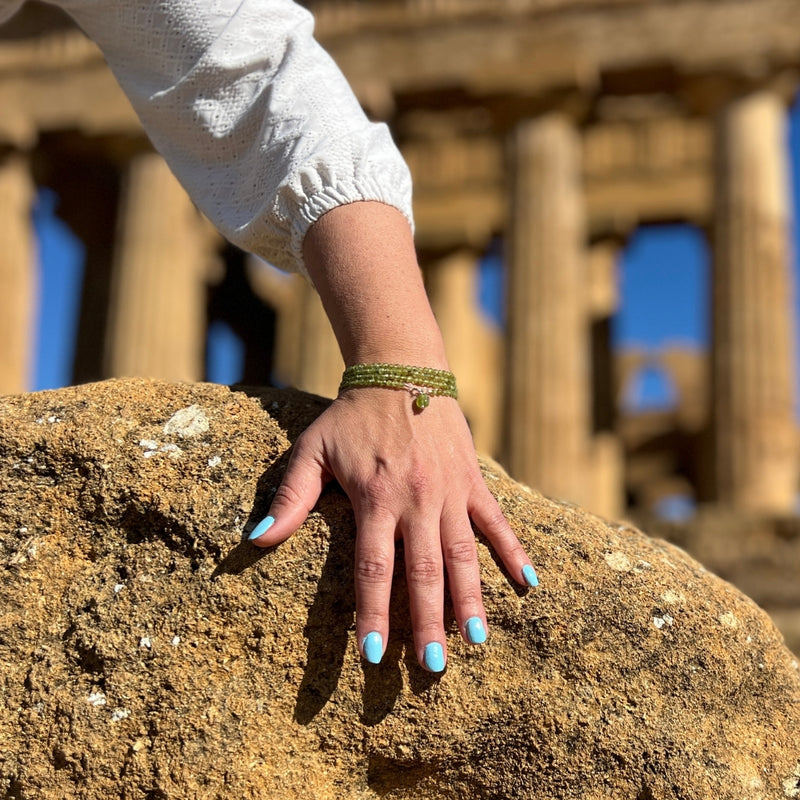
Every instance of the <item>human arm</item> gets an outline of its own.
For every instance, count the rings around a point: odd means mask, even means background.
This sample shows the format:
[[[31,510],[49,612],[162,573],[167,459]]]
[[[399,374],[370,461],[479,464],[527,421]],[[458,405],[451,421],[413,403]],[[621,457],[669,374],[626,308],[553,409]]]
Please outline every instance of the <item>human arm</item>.
[[[53,0],[70,13],[100,48],[153,143],[196,204],[229,241],[282,269],[306,274],[302,245],[309,227],[331,209],[350,202],[373,200],[397,207],[411,223],[411,178],[407,167],[393,143],[387,126],[368,120],[343,75],[314,38],[312,14],[290,0]]]
[[[477,629],[488,630],[482,602],[476,549],[470,519],[483,531],[517,582],[526,583],[522,570],[531,564],[483,481],[468,428],[456,400],[435,396],[426,410],[416,414],[407,392],[381,388],[362,388],[345,391],[296,443],[290,464],[268,514],[275,522],[255,542],[264,547],[284,540],[302,524],[328,478],[337,478],[353,503],[357,528],[356,563],[357,639],[362,650],[368,633],[379,633],[383,648],[388,639],[388,613],[396,536],[402,536],[416,653],[420,663],[437,672],[435,644],[441,645],[442,668],[447,658],[443,621],[444,571],[445,567],[456,618],[464,639],[478,643]],[[442,338],[425,295],[408,222],[395,208],[374,202],[345,205],[328,213],[312,226],[305,240],[305,262],[332,323],[346,363],[396,363],[448,369]]]

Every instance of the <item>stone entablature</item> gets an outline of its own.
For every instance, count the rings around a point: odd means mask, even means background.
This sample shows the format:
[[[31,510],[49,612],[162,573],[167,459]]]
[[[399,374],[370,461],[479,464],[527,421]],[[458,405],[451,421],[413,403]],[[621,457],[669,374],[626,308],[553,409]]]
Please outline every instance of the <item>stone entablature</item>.
[[[394,94],[456,88],[480,95],[500,95],[506,92],[534,97],[558,88],[575,87],[583,91],[604,90],[603,83],[611,74],[619,80],[646,77],[661,82],[664,90],[672,91],[684,73],[758,81],[797,66],[800,6],[792,0],[695,0],[678,4],[664,0],[657,2],[524,2],[483,0],[476,2],[341,3],[334,0],[318,0],[306,3],[317,15],[317,34],[357,88],[383,81]]]
[[[138,118],[107,67],[100,50],[78,30],[66,29],[45,35],[40,38],[9,41],[0,38],[0,109],[0,143],[25,149],[35,147],[40,132],[69,129],[79,130],[88,135],[115,134],[142,135]]]

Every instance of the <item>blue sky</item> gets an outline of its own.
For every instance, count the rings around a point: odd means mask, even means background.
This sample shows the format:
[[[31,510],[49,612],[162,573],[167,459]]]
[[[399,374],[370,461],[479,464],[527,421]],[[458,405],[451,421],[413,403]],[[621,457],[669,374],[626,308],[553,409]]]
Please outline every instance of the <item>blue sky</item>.
[[[655,348],[677,342],[701,347],[707,344],[709,337],[708,299],[710,263],[708,248],[700,232],[687,225],[643,227],[632,237],[621,258],[620,273],[622,305],[612,327],[616,347],[640,347]],[[83,245],[58,217],[58,197],[44,188],[38,195],[34,218],[39,244],[40,288],[35,359],[31,369],[30,389],[56,388],[69,384],[76,335],[84,252]],[[209,341],[207,367],[209,379],[222,383],[232,383],[239,379],[243,363],[243,348],[233,332],[221,322],[212,328]],[[501,316],[502,293],[498,255],[494,253],[485,261],[480,302],[494,316]],[[659,374],[645,372],[632,390],[631,399],[637,407],[662,406],[668,399],[669,388]],[[793,161],[791,179],[796,209],[800,207],[800,104],[796,102],[790,115],[789,138]],[[800,252],[796,239],[794,252]]]
[[[670,345],[682,345],[700,349],[707,346],[710,340],[710,250],[701,231],[690,225],[664,225],[639,229],[631,239],[621,259],[619,274],[622,311],[613,319],[612,334],[615,347],[655,350]],[[627,389],[624,402],[628,407],[638,409],[668,406],[673,396],[667,377],[653,369],[645,369]]]
[[[61,387],[69,384],[77,334],[78,317],[85,250],[84,245],[57,216],[58,198],[52,190],[42,189],[37,195],[33,216],[33,222],[38,242],[39,280],[39,296],[34,363],[31,368],[31,388],[35,390]]]

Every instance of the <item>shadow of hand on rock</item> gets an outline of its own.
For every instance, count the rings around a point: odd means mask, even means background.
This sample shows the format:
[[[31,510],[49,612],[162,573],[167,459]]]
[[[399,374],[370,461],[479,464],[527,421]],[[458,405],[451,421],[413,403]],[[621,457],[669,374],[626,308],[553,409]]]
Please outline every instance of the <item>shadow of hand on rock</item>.
[[[306,666],[297,696],[293,718],[302,725],[310,723],[329,701],[338,686],[355,621],[354,564],[356,529],[354,518],[346,500],[347,512],[343,508],[343,491],[333,482],[324,491],[314,511],[324,519],[329,538],[327,551],[304,629],[307,646]],[[392,634],[380,665],[364,665],[363,725],[377,725],[392,711],[403,687],[401,663],[405,660],[416,691],[422,691],[434,683],[439,677],[425,672],[416,662],[410,625],[401,543],[399,543],[393,584],[392,613]],[[246,537],[268,512],[273,497],[284,476],[291,451],[287,451],[266,470],[258,481],[251,511],[244,527],[242,540],[223,558],[214,571],[212,580],[222,574],[239,575],[281,547],[257,548]],[[287,391],[236,387],[259,400],[262,406],[281,426],[292,443],[313,419],[327,407],[329,400],[302,395],[304,414],[297,414],[297,404],[286,403]]]
[[[373,726],[382,722],[393,709],[396,701],[403,688],[403,679],[400,667],[405,647],[401,637],[391,635],[383,658],[380,664],[374,665],[363,662],[364,672],[363,711],[361,717],[362,725]]]
[[[217,566],[211,576],[212,580],[223,574],[238,575],[275,551],[276,547],[260,548],[248,541],[249,534],[266,515],[274,495],[284,475],[289,458],[288,450],[272,464],[262,475],[258,481],[252,508],[244,527],[241,541],[222,560]]]
[[[328,522],[329,537],[328,550],[318,581],[316,594],[309,610],[304,632],[308,645],[305,671],[298,692],[294,715],[296,722],[307,725],[331,698],[338,684],[347,650],[350,631],[354,628],[355,608],[353,580],[355,537],[355,523],[350,513],[345,518],[341,511],[341,490],[336,486],[325,490],[315,510]]]

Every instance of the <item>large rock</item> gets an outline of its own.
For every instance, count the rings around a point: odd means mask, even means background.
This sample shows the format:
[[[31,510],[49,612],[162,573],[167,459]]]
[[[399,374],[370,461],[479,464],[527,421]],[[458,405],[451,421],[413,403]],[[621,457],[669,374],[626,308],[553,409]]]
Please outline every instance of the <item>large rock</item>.
[[[402,569],[398,560],[389,647],[382,666],[365,666],[355,649],[352,581],[353,519],[342,492],[330,488],[302,530],[271,553],[257,550],[241,538],[263,513],[281,474],[290,442],[325,405],[316,398],[289,391],[232,391],[220,386],[117,381],[1,400],[0,594],[0,797],[21,799],[298,798],[528,798],[735,799],[800,797],[800,675],[770,620],[751,601],[672,546],[529,492],[488,464],[484,475],[539,568],[541,588],[525,592],[509,580],[482,542],[479,548],[491,636],[485,647],[466,647],[449,620],[450,665],[440,678],[421,671],[413,655]]]

